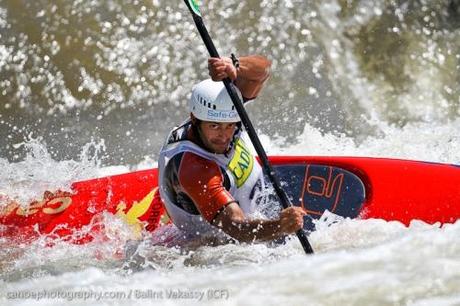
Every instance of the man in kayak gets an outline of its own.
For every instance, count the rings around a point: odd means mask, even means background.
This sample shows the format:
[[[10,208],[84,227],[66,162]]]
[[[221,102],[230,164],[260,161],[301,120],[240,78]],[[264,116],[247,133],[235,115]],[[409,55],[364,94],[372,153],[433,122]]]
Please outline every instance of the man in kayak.
[[[188,236],[217,235],[222,232],[241,242],[266,241],[273,240],[295,232],[303,227],[303,217],[305,213],[302,208],[292,207],[282,210],[278,219],[270,220],[251,218],[256,208],[256,196],[265,187],[261,167],[246,145],[242,138],[245,133],[242,129],[240,119],[224,86],[222,80],[228,77],[232,80],[238,94],[245,102],[253,99],[258,95],[269,75],[270,62],[263,56],[248,56],[237,59],[234,55],[230,57],[208,59],[208,68],[211,78],[198,83],[193,89],[189,103],[190,117],[186,122],[171,131],[160,153],[159,162],[159,182],[161,199],[173,223]]]

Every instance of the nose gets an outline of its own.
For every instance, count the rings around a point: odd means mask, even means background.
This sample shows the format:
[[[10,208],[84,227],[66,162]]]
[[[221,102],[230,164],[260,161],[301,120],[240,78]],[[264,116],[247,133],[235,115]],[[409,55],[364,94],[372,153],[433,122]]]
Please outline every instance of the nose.
[[[219,127],[218,132],[219,137],[225,137],[227,133],[226,134],[226,129],[223,127]]]

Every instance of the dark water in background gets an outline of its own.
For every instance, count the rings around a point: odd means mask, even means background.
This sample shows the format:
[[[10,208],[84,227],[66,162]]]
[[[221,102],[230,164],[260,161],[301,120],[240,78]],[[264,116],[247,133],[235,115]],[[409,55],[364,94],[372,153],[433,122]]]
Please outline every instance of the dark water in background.
[[[108,164],[135,164],[150,155],[155,160],[167,129],[187,117],[187,98],[193,84],[206,77],[206,51],[194,27],[191,17],[182,1],[153,0],[149,1],[92,1],[0,0],[0,157],[13,162],[23,159],[24,151],[14,145],[31,138],[42,138],[52,155],[59,160],[76,158],[84,144],[103,139],[107,148],[103,163]],[[410,122],[440,122],[457,119],[460,112],[460,2],[453,0],[412,1],[358,0],[298,1],[232,1],[204,1],[201,6],[205,21],[219,51],[224,55],[234,52],[240,55],[256,53],[263,54],[273,61],[272,75],[258,101],[249,107],[250,115],[259,131],[271,137],[285,137],[287,142],[294,142],[307,122],[324,132],[350,135],[357,143],[369,136],[378,137],[380,131],[375,122],[384,122],[401,127]]]

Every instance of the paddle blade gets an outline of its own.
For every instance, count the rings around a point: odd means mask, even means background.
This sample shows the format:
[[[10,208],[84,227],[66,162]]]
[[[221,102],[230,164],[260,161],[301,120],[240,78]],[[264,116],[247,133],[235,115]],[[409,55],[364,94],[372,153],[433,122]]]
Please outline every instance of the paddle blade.
[[[184,0],[187,6],[191,12],[194,16],[198,16],[201,17],[201,13],[199,7],[199,6],[195,0]]]

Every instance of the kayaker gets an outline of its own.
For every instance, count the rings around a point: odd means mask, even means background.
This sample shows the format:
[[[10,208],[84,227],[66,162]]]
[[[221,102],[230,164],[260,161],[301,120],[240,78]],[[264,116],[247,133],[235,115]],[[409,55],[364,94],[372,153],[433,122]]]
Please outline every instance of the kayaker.
[[[186,234],[190,236],[198,236],[206,234],[217,234],[222,231],[240,242],[267,241],[276,239],[295,232],[303,227],[303,217],[305,213],[302,208],[292,207],[282,210],[278,219],[268,220],[250,217],[256,209],[257,197],[265,187],[261,167],[246,145],[243,139],[245,132],[242,128],[240,119],[224,86],[222,80],[228,77],[232,80],[238,94],[245,102],[256,99],[269,75],[270,61],[262,56],[258,55],[236,58],[233,54],[232,57],[208,58],[208,70],[211,78],[203,81],[194,86],[189,103],[190,118],[170,132],[164,145],[161,150],[159,160],[159,182],[161,199],[173,223]]]

